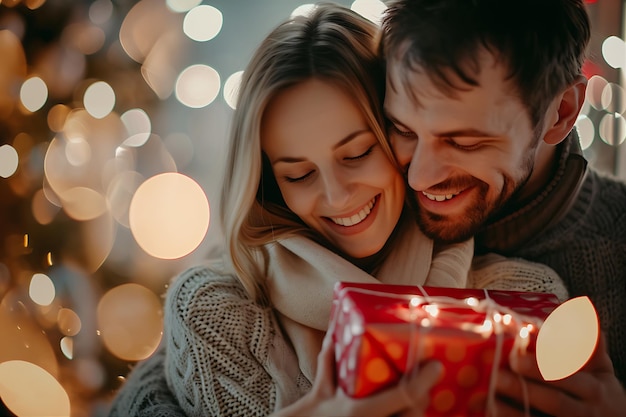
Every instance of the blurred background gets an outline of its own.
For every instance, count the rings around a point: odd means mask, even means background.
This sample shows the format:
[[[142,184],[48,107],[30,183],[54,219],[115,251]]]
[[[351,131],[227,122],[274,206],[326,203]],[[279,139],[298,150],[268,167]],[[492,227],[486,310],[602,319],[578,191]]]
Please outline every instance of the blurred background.
[[[210,210],[217,208],[227,133],[241,73],[257,43],[280,21],[311,6],[295,0],[139,0],[0,0],[0,416],[103,416],[110,400],[134,364],[152,354],[162,337],[162,297],[173,275],[220,252],[221,231]],[[593,31],[590,57],[584,68],[589,81],[586,103],[577,123],[585,153],[593,166],[626,179],[626,96],[625,92],[626,42],[626,2],[622,0],[587,0]],[[377,22],[386,4],[377,0],[338,1]]]

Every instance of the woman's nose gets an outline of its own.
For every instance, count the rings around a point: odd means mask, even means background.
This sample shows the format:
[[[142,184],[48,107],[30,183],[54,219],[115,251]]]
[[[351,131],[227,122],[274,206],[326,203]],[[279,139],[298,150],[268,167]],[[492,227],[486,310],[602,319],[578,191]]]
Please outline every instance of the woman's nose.
[[[329,207],[340,209],[348,206],[350,195],[350,186],[349,188],[350,180],[346,176],[336,172],[332,172],[322,176],[323,178],[322,184],[323,188],[322,193]]]

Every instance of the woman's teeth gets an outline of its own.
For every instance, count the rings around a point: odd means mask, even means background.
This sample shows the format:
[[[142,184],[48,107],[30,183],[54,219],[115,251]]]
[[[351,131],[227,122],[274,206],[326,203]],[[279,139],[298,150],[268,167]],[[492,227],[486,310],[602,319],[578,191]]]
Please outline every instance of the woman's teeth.
[[[367,204],[356,214],[350,217],[341,218],[337,218],[331,217],[330,219],[335,223],[339,225],[346,226],[353,226],[359,223],[365,219],[370,213],[372,208],[375,204],[376,198],[374,198]]]
[[[438,195],[426,193],[427,192],[422,192],[422,194],[432,201],[436,201],[440,202],[445,200],[449,200],[459,194],[459,193],[443,195]]]

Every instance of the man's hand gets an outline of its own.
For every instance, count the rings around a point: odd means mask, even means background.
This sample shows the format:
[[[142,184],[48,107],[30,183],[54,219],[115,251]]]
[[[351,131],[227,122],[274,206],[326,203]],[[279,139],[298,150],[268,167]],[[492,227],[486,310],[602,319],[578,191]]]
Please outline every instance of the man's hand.
[[[516,364],[512,364],[513,370],[501,370],[498,375],[497,388],[498,400],[498,416],[521,417],[527,416],[524,411],[525,397],[526,395],[532,416],[573,417],[626,417],[626,391],[615,375],[611,360],[607,352],[604,338],[602,335],[595,351],[589,362],[577,373],[561,380],[547,382],[542,379],[534,354],[520,357]]]

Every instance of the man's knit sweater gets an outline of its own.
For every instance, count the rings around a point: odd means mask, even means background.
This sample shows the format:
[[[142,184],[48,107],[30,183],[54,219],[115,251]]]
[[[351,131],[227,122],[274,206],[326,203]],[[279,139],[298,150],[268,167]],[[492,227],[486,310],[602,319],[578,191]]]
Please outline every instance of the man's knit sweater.
[[[577,134],[574,130],[561,146],[561,158],[556,177],[545,189],[543,193],[521,209],[489,226],[474,238],[477,253],[495,253],[522,258],[547,265],[556,271],[566,284],[570,297],[588,295],[599,313],[601,327],[607,338],[609,353],[617,375],[622,384],[626,385],[626,182],[599,173],[592,169],[586,169],[581,153]],[[581,183],[576,184],[578,177]]]

